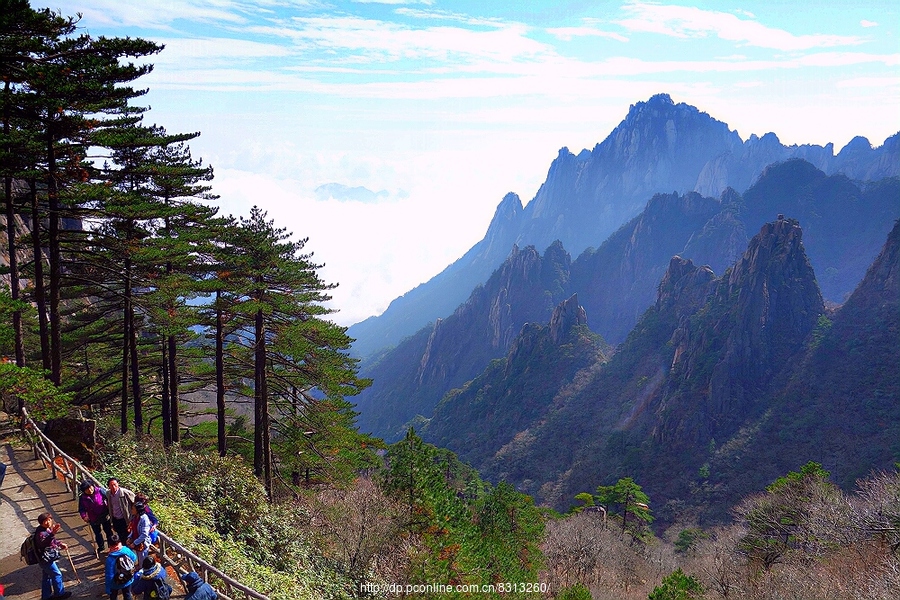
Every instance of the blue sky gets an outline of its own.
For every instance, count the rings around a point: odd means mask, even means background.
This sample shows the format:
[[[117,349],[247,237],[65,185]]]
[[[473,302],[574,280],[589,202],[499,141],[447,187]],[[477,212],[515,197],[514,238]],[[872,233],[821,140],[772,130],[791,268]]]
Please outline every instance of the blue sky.
[[[246,214],[253,203],[265,208],[276,222],[308,240],[326,280],[340,284],[334,293],[335,320],[346,325],[383,310],[390,300],[439,272],[483,236],[495,206],[509,190],[527,202],[534,196],[560,146],[576,151],[600,143],[625,115],[630,105],[663,91],[726,122],[743,137],[774,131],[784,143],[834,143],[837,150],[855,135],[866,135],[875,146],[900,129],[900,50],[898,9],[891,2],[550,2],[222,0],[170,1],[58,0],[52,5],[66,14],[82,13],[81,27],[94,35],[141,36],[167,45],[147,78],[149,119],[173,131],[202,131],[191,148],[216,168],[215,188],[225,213]]]

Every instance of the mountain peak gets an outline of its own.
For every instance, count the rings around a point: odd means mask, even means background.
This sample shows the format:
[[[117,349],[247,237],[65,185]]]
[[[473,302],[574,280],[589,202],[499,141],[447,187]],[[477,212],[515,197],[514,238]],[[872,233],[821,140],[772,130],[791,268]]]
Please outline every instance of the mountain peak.
[[[558,305],[553,312],[550,321],[550,336],[554,344],[560,344],[565,338],[568,333],[574,326],[587,324],[587,318],[586,313],[583,307],[579,305],[578,298],[576,293]]]

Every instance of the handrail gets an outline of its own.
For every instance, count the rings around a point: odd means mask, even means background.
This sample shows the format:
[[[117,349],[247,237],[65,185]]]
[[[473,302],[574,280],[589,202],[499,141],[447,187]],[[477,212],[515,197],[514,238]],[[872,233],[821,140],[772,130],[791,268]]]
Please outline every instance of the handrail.
[[[239,600],[235,593],[242,593],[244,600],[270,600],[266,596],[235,580],[187,549],[175,540],[158,529],[159,536],[158,541],[159,547],[154,549],[164,565],[170,566],[178,573],[196,572],[208,583],[214,587],[222,600]],[[33,449],[35,460],[41,460],[46,463],[55,480],[57,471],[63,475],[63,480],[67,490],[71,492],[74,500],[78,499],[79,485],[78,474],[81,481],[90,480],[95,486],[102,487],[101,482],[96,479],[90,470],[61,450],[53,441],[48,438],[23,407],[21,410],[22,422],[21,428]],[[61,465],[56,463],[57,459],[61,459]]]

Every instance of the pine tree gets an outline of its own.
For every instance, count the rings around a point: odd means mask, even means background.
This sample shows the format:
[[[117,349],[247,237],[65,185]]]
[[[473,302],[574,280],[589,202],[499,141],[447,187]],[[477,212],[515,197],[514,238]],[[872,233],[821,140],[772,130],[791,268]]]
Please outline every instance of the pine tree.
[[[62,336],[61,311],[63,222],[68,219],[71,231],[77,228],[81,208],[74,197],[68,195],[70,185],[87,180],[90,174],[88,166],[84,161],[87,149],[97,144],[97,135],[110,125],[117,126],[116,118],[128,109],[128,102],[144,93],[126,85],[153,69],[150,65],[138,66],[121,60],[130,57],[142,57],[161,51],[161,46],[141,39],[121,38],[93,38],[88,35],[49,39],[36,58],[24,68],[25,93],[21,94],[21,115],[41,132],[42,154],[38,161],[46,191],[47,203],[49,268],[48,305],[50,340],[49,345],[51,380],[58,385],[61,380],[62,358]]]
[[[252,352],[254,413],[254,468],[271,495],[273,488],[272,439],[272,412],[276,413],[279,433],[293,448],[298,439],[290,434],[312,427],[309,431],[334,444],[321,463],[341,462],[341,448],[347,449],[347,440],[338,443],[335,436],[348,434],[354,417],[343,397],[354,394],[369,383],[356,377],[356,361],[346,354],[350,341],[343,329],[324,319],[330,311],[321,304],[330,298],[326,292],[335,286],[324,284],[315,271],[320,267],[310,261],[310,254],[300,254],[307,240],[291,241],[290,234],[274,225],[259,208],[253,207],[249,218],[242,217],[229,242],[234,251],[230,291],[235,300],[231,309],[241,325],[245,347]],[[354,438],[350,442],[364,444],[364,437]],[[322,453],[323,447],[313,442],[315,449]]]
[[[74,30],[74,21],[60,16],[48,10],[38,11],[31,9],[27,0],[0,0],[0,75],[4,83],[0,104],[3,124],[0,145],[0,173],[4,181],[4,200],[7,231],[7,246],[10,259],[10,291],[13,302],[20,300],[20,266],[18,262],[18,235],[15,225],[15,216],[21,212],[16,206],[15,179],[23,180],[34,177],[29,171],[35,165],[39,131],[23,117],[22,99],[26,97],[25,88],[27,84],[29,68],[42,59],[48,45]],[[12,315],[16,365],[25,366],[25,352],[21,310],[15,310]],[[39,250],[35,253],[36,270],[40,276],[41,254]],[[43,309],[42,294],[39,294],[39,307]],[[45,365],[49,367],[49,352],[47,352]],[[42,292],[42,282],[38,280],[37,285]]]

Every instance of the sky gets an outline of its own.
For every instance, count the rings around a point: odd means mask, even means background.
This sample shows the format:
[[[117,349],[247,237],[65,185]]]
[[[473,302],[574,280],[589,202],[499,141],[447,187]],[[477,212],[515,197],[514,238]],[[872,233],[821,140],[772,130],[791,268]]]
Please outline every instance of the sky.
[[[138,82],[149,90],[141,103],[151,108],[145,120],[175,132],[202,132],[191,144],[193,155],[215,168],[214,188],[222,214],[247,215],[254,204],[267,211],[276,224],[305,239],[325,281],[339,284],[333,292],[334,321],[346,326],[383,311],[391,300],[434,276],[483,237],[498,202],[512,190],[526,203],[534,197],[560,147],[576,152],[600,143],[625,116],[630,106],[662,91],[727,123],[744,138],[774,131],[784,144],[834,143],[836,152],[854,136],[865,135],[875,147],[900,129],[900,20],[895,2],[642,1],[240,0],[57,0],[50,7],[68,15],[81,14],[80,27],[91,35],[144,37],[166,46],[151,59],[155,70]]]

